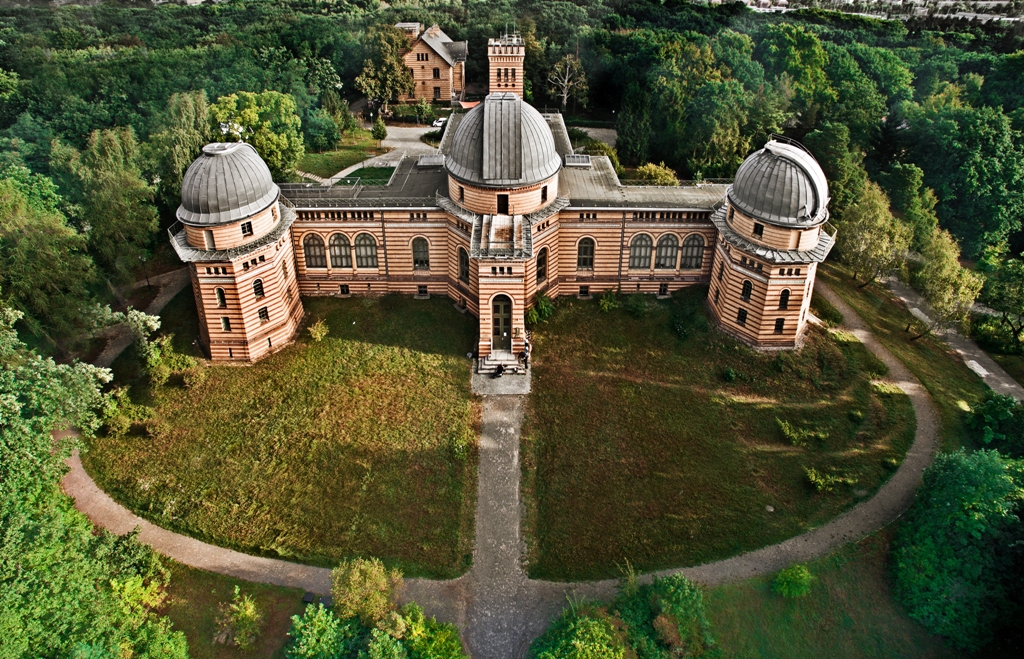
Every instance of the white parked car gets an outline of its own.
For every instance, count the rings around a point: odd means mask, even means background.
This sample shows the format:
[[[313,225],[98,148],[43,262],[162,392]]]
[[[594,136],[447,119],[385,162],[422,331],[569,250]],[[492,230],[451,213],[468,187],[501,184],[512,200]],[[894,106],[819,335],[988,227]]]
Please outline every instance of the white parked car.
[[[448,119],[447,117],[440,117],[436,119],[432,122],[432,127],[444,127]]]

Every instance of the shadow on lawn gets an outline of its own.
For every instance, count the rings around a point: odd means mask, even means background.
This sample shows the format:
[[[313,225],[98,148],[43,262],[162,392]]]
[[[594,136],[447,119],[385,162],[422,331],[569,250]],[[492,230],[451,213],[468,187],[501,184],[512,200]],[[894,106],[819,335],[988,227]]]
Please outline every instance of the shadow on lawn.
[[[476,338],[476,319],[458,313],[447,299],[420,300],[389,295],[381,298],[305,298],[308,323],[323,318],[331,333],[318,344],[304,331],[296,343],[250,366],[211,366],[204,381],[187,390],[178,378],[162,386],[152,386],[144,376],[137,356],[130,350],[115,365],[115,385],[130,385],[133,402],[150,406],[150,418],[122,437],[97,437],[83,460],[102,488],[131,509],[155,523],[219,545],[328,566],[347,556],[377,556],[413,575],[452,577],[462,573],[469,565],[475,498],[478,407],[470,391],[467,351]],[[187,331],[196,327],[190,292],[177,297],[163,327],[176,333],[176,344],[189,347]]]

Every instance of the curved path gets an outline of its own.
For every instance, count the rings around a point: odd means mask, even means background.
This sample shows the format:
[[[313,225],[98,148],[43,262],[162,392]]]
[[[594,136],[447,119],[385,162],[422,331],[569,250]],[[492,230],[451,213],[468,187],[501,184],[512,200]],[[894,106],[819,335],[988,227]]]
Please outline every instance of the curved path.
[[[429,615],[457,624],[463,632],[467,647],[474,659],[523,657],[530,643],[566,603],[566,595],[607,600],[615,596],[618,580],[566,583],[529,580],[523,568],[523,545],[520,533],[521,507],[519,495],[519,435],[525,401],[524,395],[488,395],[483,398],[474,563],[468,574],[451,581],[407,579],[406,597],[422,604]],[[853,310],[821,283],[815,290],[843,312],[844,328],[856,335],[889,369],[889,376],[910,398],[917,420],[914,442],[900,467],[874,496],[821,527],[772,546],[703,565],[645,575],[642,581],[677,572],[708,586],[773,573],[791,564],[817,558],[848,542],[858,539],[893,521],[911,504],[923,471],[933,459],[939,418],[926,391],[907,368],[880,344]],[[98,525],[120,534],[140,525],[141,539],[163,554],[188,565],[252,581],[302,588],[325,595],[329,590],[329,570],[279,560],[256,557],[218,547],[156,527],[119,505],[94,484],[76,455],[69,460],[70,472],[64,479],[64,490],[76,500],[76,506]]]

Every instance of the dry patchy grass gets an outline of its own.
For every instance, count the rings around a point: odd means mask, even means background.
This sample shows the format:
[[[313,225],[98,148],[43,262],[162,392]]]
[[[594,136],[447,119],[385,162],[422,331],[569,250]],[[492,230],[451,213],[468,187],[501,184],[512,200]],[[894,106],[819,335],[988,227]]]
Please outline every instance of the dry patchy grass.
[[[315,344],[304,331],[296,344],[251,366],[211,366],[207,382],[189,391],[176,382],[152,390],[138,375],[137,364],[127,354],[115,370],[120,382],[132,382],[133,399],[152,406],[165,427],[152,438],[140,429],[122,438],[102,437],[94,441],[85,463],[100,485],[119,501],[156,523],[220,545],[317,564],[330,565],[347,556],[378,556],[409,574],[450,577],[463,572],[470,563],[474,512],[478,410],[469,389],[469,367],[465,355],[475,341],[475,319],[459,314],[446,299],[418,300],[392,295],[384,298],[306,299],[307,318],[326,320],[331,335]],[[182,330],[178,345],[188,346],[187,321],[168,323]],[[187,309],[187,301],[177,300],[171,311]]]
[[[768,354],[755,352],[709,328],[702,303],[707,289],[696,287],[665,301],[648,300],[649,311],[638,320],[621,309],[601,314],[596,301],[562,300],[555,316],[535,331],[535,369],[522,447],[531,576],[543,578],[579,579],[615,576],[626,560],[641,571],[706,562],[777,542],[825,522],[879,488],[902,459],[913,438],[914,414],[907,396],[872,386],[871,380],[885,369],[861,344],[812,329],[802,352]],[[817,493],[809,484],[804,467],[855,478],[856,485],[842,485],[832,493]],[[783,436],[776,419],[828,436],[795,446]],[[673,328],[678,320],[688,328],[685,340]],[[723,375],[728,368],[737,375],[731,382]]]

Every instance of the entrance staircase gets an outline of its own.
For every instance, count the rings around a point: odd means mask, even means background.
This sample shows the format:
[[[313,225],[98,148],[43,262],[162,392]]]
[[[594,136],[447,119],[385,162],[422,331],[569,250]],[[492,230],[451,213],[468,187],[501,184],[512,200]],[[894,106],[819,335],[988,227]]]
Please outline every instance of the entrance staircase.
[[[477,372],[481,374],[493,374],[496,370],[499,364],[504,365],[504,374],[521,374],[525,372],[522,365],[516,357],[511,351],[503,350],[495,350],[490,355],[478,360],[477,368]]]

